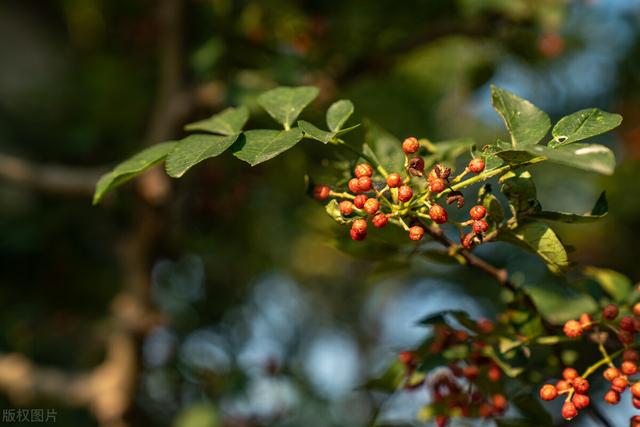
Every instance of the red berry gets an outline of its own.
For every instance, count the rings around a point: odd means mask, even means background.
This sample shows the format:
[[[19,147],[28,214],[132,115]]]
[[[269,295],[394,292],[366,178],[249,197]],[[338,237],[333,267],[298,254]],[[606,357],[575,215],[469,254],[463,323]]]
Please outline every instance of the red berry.
[[[485,167],[485,165],[484,161],[480,158],[476,158],[471,160],[468,165],[468,169],[472,172],[475,173],[479,173],[483,171]]]
[[[474,365],[467,365],[463,370],[463,376],[469,380],[473,380],[477,378],[479,374],[479,370],[478,366]]]
[[[620,320],[619,324],[621,329],[630,332],[635,332],[635,329],[634,318],[630,316],[625,316],[620,319]]]
[[[367,195],[361,194],[354,197],[353,203],[358,209],[362,209],[368,199]]]
[[[587,331],[592,329],[592,324],[593,320],[591,316],[586,313],[584,313],[580,315],[579,321],[583,329],[583,330]]]
[[[605,306],[603,310],[603,315],[606,319],[611,320],[615,319],[618,315],[619,311],[617,306],[613,304],[608,304],[610,305]]]
[[[563,405],[561,413],[563,418],[567,420],[570,420],[574,418],[578,415],[578,413],[577,409],[573,403],[569,402],[565,402]]]
[[[418,241],[422,239],[424,235],[425,231],[423,227],[419,226],[415,225],[417,226],[412,226],[409,230],[409,237],[411,240]]]
[[[623,376],[619,376],[611,381],[611,389],[619,393],[622,393],[627,388],[628,384],[628,380]]]
[[[445,209],[439,205],[438,204],[434,204],[430,207],[429,211],[429,215],[432,220],[436,223],[438,224],[442,224],[446,223],[448,219],[448,215]]]
[[[614,390],[608,390],[604,397],[605,402],[606,402],[611,405],[615,405],[619,403],[620,399],[620,393]]]
[[[370,177],[366,176],[363,176],[358,178],[358,187],[361,192],[366,192],[372,189],[372,181]]]
[[[585,394],[575,393],[572,399],[572,403],[575,405],[576,409],[580,410],[584,409],[589,406],[590,402],[590,398],[586,395]]]
[[[444,180],[440,178],[436,178],[429,183],[429,190],[433,193],[438,193],[442,192],[445,188],[446,184]]]
[[[365,176],[367,177],[371,177],[373,173],[373,169],[372,168],[369,164],[364,163],[357,165],[354,170],[354,173],[357,178],[360,178]]]
[[[494,324],[491,320],[483,318],[477,320],[476,324],[481,333],[486,334],[490,334],[494,329]]]
[[[349,191],[350,191],[355,194],[359,193],[360,191],[358,183],[358,178],[353,178],[349,180],[348,185]]]
[[[632,310],[635,317],[640,317],[640,302],[634,305]]]
[[[565,380],[559,380],[556,384],[556,388],[559,394],[560,393],[565,392],[569,390],[570,390],[571,386],[569,382]]]
[[[638,371],[638,367],[636,363],[631,361],[624,361],[621,365],[621,369],[622,373],[628,376],[632,376],[636,374]]]
[[[578,321],[574,320],[570,320],[565,323],[565,324],[563,328],[563,331],[566,336],[570,338],[576,338],[582,335],[583,331],[582,325]]]
[[[353,241],[360,241],[365,239],[366,235],[366,231],[359,232],[359,231],[352,229],[350,231],[350,235]]]
[[[342,216],[350,216],[353,212],[354,207],[352,202],[346,200],[339,202],[339,209]]]
[[[638,362],[640,360],[640,356],[636,350],[630,349],[628,349],[624,351],[623,356],[623,360],[628,361]]]
[[[573,381],[573,385],[576,392],[584,394],[585,393],[589,390],[590,386],[589,381],[582,377],[576,377]]]
[[[618,334],[618,338],[622,344],[629,344],[633,342],[634,338],[634,334],[630,332],[622,330]]]
[[[501,379],[502,373],[502,372],[498,366],[494,365],[492,365],[489,369],[487,375],[488,379],[493,382],[497,382]]]
[[[317,185],[314,187],[313,194],[314,198],[320,201],[327,199],[329,197],[330,189],[328,186],[324,185]]]
[[[493,408],[496,412],[500,413],[504,412],[507,408],[508,402],[505,396],[501,394],[494,394],[492,397],[492,402]]]
[[[403,141],[402,146],[403,152],[408,155],[416,153],[419,150],[420,146],[419,141],[414,137],[408,137]]]
[[[366,232],[367,228],[367,223],[365,219],[359,218],[352,223],[352,229],[357,231],[358,232]]]
[[[474,221],[473,225],[472,226],[474,233],[479,234],[485,233],[489,228],[489,224],[484,220],[480,220],[478,221]]]
[[[398,188],[398,199],[402,202],[406,202],[410,200],[411,199],[413,195],[413,191],[411,187],[404,185]]]
[[[447,416],[443,415],[437,415],[435,418],[435,422],[437,427],[446,427],[449,419],[448,418]]]
[[[637,382],[633,384],[630,389],[632,394],[635,398],[640,399],[640,382]]]
[[[427,177],[427,181],[430,185],[430,183],[437,179],[441,179],[441,178],[438,174],[437,170],[434,168],[435,169],[431,169]]]
[[[398,354],[398,358],[400,362],[404,365],[408,367],[410,367],[414,366],[415,362],[415,357],[412,351],[403,351]]]
[[[634,416],[632,419],[632,427],[638,427],[640,424],[640,416]],[[640,409],[640,399],[636,398],[637,397],[632,397],[632,402],[633,406],[637,409]]]
[[[604,371],[603,376],[606,380],[611,382],[612,381],[616,378],[620,376],[620,373],[618,369],[614,367],[609,367]]]
[[[373,225],[377,228],[381,228],[385,226],[387,224],[388,220],[388,216],[383,213],[377,213],[372,219],[372,221]]]
[[[549,401],[554,400],[558,395],[558,391],[554,385],[550,384],[546,384],[540,389],[539,394],[539,395],[542,400]]]
[[[486,209],[484,206],[480,205],[476,205],[470,209],[470,215],[471,219],[476,220],[480,220],[484,218],[486,214]]]
[[[388,175],[386,180],[387,184],[390,188],[396,188],[402,185],[402,180],[403,182],[401,175],[397,173],[392,173]]]
[[[579,376],[578,372],[573,368],[568,367],[564,369],[562,375],[564,379],[568,381],[572,381],[573,380]]]
[[[461,242],[462,246],[466,249],[471,249],[474,245],[474,243],[475,233],[472,232],[465,235],[461,238]]]
[[[370,198],[365,202],[364,207],[365,212],[370,215],[373,215],[377,213],[380,207],[380,204],[377,199],[373,198]]]

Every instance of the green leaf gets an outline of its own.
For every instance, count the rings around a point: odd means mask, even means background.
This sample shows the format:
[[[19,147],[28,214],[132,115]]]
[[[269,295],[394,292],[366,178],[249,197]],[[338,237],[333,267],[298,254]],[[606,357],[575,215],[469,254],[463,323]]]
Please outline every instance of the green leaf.
[[[514,213],[519,213],[535,211],[539,205],[537,198],[536,188],[531,175],[528,171],[524,170],[506,172],[499,180],[501,186],[501,191],[507,198]]]
[[[487,211],[487,221],[491,224],[499,224],[503,221],[505,216],[503,208],[501,204],[497,198],[490,191],[490,184],[485,184],[479,191],[478,201]]]
[[[538,219],[568,223],[587,223],[596,221],[604,217],[608,212],[608,205],[605,192],[602,192],[591,212],[584,214],[579,214],[551,211],[541,211],[531,214],[531,217]]]
[[[584,270],[584,274],[598,283],[605,292],[611,296],[615,303],[620,303],[626,301],[632,291],[633,285],[630,279],[626,276],[614,270],[591,267],[586,267]]]
[[[318,128],[314,125],[305,121],[302,120],[298,121],[298,125],[303,131],[306,136],[324,143],[328,143],[332,141],[335,137],[353,130],[360,126],[359,124],[343,129],[337,131],[329,132],[322,130]]]
[[[228,108],[219,113],[214,115],[207,119],[185,125],[185,130],[190,131],[201,131],[230,136],[235,135],[241,132],[249,117],[249,111],[247,107],[243,106],[238,108]]]
[[[314,125],[306,121],[301,120],[297,122],[299,127],[304,132],[305,136],[315,139],[326,144],[330,142],[335,136],[335,132],[329,132],[322,130],[318,128]]]
[[[263,129],[246,131],[236,142],[232,148],[235,156],[240,159],[247,162],[252,166],[256,165],[270,159],[295,146],[302,138],[302,132],[299,128],[296,128],[284,131],[270,130]]]
[[[504,229],[499,231],[498,239],[512,243],[538,255],[544,260],[550,270],[555,273],[559,273],[569,266],[568,256],[564,247],[553,230],[545,224],[540,222],[526,222],[521,224],[516,228],[512,230]]]
[[[258,97],[258,102],[275,120],[283,125],[285,129],[289,129],[295,121],[304,108],[312,102],[317,96],[319,92],[318,88],[310,86],[304,86],[300,87],[280,87],[267,91]]]
[[[179,178],[192,167],[206,159],[218,156],[231,146],[237,139],[239,135],[225,136],[205,135],[198,134],[188,136],[177,143],[173,149],[167,156],[165,167],[167,174],[172,177]]]
[[[524,146],[536,144],[546,135],[551,125],[548,115],[530,102],[510,92],[492,85],[491,90],[492,104],[497,112],[503,119],[505,124],[511,135],[511,143],[514,148]]]
[[[562,324],[568,320],[578,318],[581,313],[597,311],[598,306],[594,299],[589,295],[583,292],[578,292],[571,288],[557,283],[550,283],[542,280],[540,283],[523,285],[524,290],[532,299],[541,315],[548,321],[554,324]]]
[[[591,108],[578,111],[559,120],[552,130],[552,135],[554,138],[549,144],[550,147],[556,147],[582,140],[604,133],[617,127],[622,123],[622,115],[605,112],[596,108]]]
[[[331,131],[337,131],[341,129],[344,124],[354,112],[354,106],[352,102],[348,100],[340,100],[335,102],[331,105],[327,111],[326,115],[326,119],[327,125]]]
[[[373,157],[389,172],[404,170],[404,155],[401,148],[401,143],[399,139],[376,124],[369,120],[364,121],[365,131],[365,140],[368,142],[363,145],[363,151],[368,155],[373,154]]]
[[[106,193],[116,187],[133,178],[147,169],[162,161],[173,148],[176,143],[172,141],[158,144],[149,147],[130,158],[120,163],[111,171],[103,175],[97,183],[93,199],[93,205],[99,203]]]
[[[404,380],[406,372],[405,367],[398,361],[396,360],[391,363],[380,377],[370,380],[360,386],[361,389],[374,390],[391,393],[398,389]]]
[[[526,148],[529,153],[546,158],[549,161],[584,170],[591,171],[607,175],[612,175],[615,168],[615,157],[612,151],[608,148],[604,146],[596,144],[590,144],[575,143],[563,146],[556,148],[551,148],[546,146],[538,145],[531,146]]]

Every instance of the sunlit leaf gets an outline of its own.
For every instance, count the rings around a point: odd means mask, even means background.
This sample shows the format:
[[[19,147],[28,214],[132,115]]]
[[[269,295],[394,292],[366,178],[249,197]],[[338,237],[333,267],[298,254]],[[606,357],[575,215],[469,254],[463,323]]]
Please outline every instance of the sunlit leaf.
[[[550,147],[556,147],[582,140],[604,133],[617,127],[622,123],[622,115],[605,112],[596,108],[592,108],[579,111],[560,119],[553,129],[551,134],[554,138],[549,144]]]
[[[264,129],[245,131],[232,147],[233,154],[240,159],[246,161],[252,166],[256,165],[270,159],[295,146],[302,138],[303,134],[299,127],[285,131],[269,130]]]
[[[622,303],[628,299],[633,288],[633,284],[629,278],[621,273],[613,270],[593,267],[589,266],[584,269],[583,274],[597,282],[606,293],[610,295],[613,300],[618,303]]]
[[[279,87],[268,91],[259,96],[258,103],[279,123],[283,125],[288,130],[306,106],[310,104],[317,96],[319,92],[318,88],[310,86],[303,86],[301,87]]]
[[[229,136],[235,135],[241,132],[249,117],[249,111],[247,107],[243,106],[238,108],[228,108],[217,114],[207,119],[192,123],[185,126],[185,130],[190,131],[202,131]]]
[[[511,143],[514,148],[536,144],[544,138],[548,131],[551,125],[548,115],[530,102],[512,93],[492,85],[491,90],[492,104],[503,120],[511,136]]]
[[[178,178],[184,175],[184,173],[197,164],[209,158],[215,157],[219,155],[229,148],[237,139],[239,135],[225,136],[207,135],[198,134],[188,136],[177,143],[167,156],[165,167],[167,173],[170,177]]]
[[[340,100],[335,102],[331,105],[327,111],[326,115],[326,119],[327,125],[331,131],[337,131],[343,128],[342,127],[353,113],[354,111],[354,106],[352,102],[348,100]]]
[[[512,230],[501,229],[497,239],[513,243],[523,248],[540,256],[545,262],[551,271],[557,273],[561,272],[569,266],[569,263],[566,251],[564,247],[553,230],[543,222],[523,222],[516,228]]]

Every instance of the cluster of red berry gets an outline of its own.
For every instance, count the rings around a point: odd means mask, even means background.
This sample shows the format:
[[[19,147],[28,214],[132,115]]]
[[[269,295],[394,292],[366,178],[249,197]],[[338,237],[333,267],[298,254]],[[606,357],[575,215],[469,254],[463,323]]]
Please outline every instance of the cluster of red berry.
[[[421,221],[425,219],[437,224],[445,224],[448,220],[447,211],[440,205],[436,203],[434,197],[449,187],[451,170],[437,163],[426,176],[426,186],[414,195],[414,189],[411,185],[411,177],[424,177],[425,162],[422,157],[415,155],[420,149],[421,143],[414,137],[407,137],[402,144],[402,149],[405,155],[405,176],[395,172],[387,174],[384,179],[377,179],[378,189],[373,175],[374,171],[371,165],[364,163],[358,164],[354,169],[354,177],[347,182],[348,192],[334,192],[326,185],[316,185],[312,194],[318,200],[323,201],[332,196],[341,200],[338,205],[341,217],[351,221],[351,239],[358,241],[363,240],[367,234],[367,217],[371,217],[371,223],[377,228],[383,228],[389,221],[404,228],[411,240],[418,241],[422,239],[426,231]],[[481,235],[487,231],[490,225],[483,219],[487,211],[481,205],[471,209],[471,220],[461,225],[472,225],[473,231],[462,238],[463,245],[468,249],[481,240]],[[457,178],[458,179],[470,172],[481,173],[485,167],[484,161],[478,157],[471,160],[466,168]],[[464,199],[461,193],[450,188],[446,203],[455,203],[459,209],[464,205]]]
[[[430,410],[434,414],[436,426],[445,427],[452,417],[487,418],[500,416],[506,411],[508,404],[507,398],[503,394],[495,391],[501,387],[496,385],[483,390],[481,384],[501,382],[502,371],[492,359],[481,354],[485,344],[481,335],[490,334],[495,327],[491,321],[484,319],[477,321],[478,335],[471,335],[464,330],[454,329],[446,325],[435,325],[433,339],[428,349],[429,354],[440,353],[453,346],[467,346],[471,353],[463,360],[452,361],[446,368],[435,369],[429,378],[417,383],[409,381],[419,365],[419,355],[409,351],[399,353],[399,360],[405,367],[406,377],[405,388],[416,389],[426,383],[431,399]]]
[[[600,349],[604,357],[603,361],[608,366],[603,373],[604,378],[610,382],[610,388],[603,397],[608,404],[614,405],[620,403],[621,395],[626,389],[630,387],[633,406],[640,410],[640,382],[635,382],[629,387],[632,381],[630,377],[635,376],[638,372],[638,363],[640,356],[637,351],[629,347],[634,341],[635,334],[640,331],[640,302],[632,308],[633,315],[623,316],[616,322],[620,312],[619,308],[613,304],[609,304],[603,309],[599,320],[595,320],[588,313],[583,313],[578,320],[568,320],[563,327],[564,334],[570,338],[578,338],[586,331],[595,330],[598,335],[595,340],[600,342]],[[563,394],[567,395],[562,408],[562,415],[565,419],[569,420],[577,416],[580,410],[590,405],[590,399],[587,393],[589,389],[589,383],[586,377],[592,372],[588,371],[581,377],[575,369],[568,367],[563,372],[563,378],[555,384],[547,384],[542,387],[539,393],[542,400],[552,400]],[[607,336],[607,332],[601,333],[606,329],[612,331],[624,347],[616,353],[622,355],[622,361],[619,368],[614,365],[613,356],[609,356],[604,345]]]

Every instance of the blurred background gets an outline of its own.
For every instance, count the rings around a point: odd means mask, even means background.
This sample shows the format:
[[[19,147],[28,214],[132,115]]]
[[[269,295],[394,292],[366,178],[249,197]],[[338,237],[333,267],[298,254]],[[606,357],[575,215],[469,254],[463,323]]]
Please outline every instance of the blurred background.
[[[381,425],[407,426],[430,425],[415,419],[426,393],[399,392],[387,399],[357,387],[380,372],[399,351],[415,345],[430,332],[415,321],[442,308],[460,308],[476,316],[494,317],[498,284],[465,269],[423,260],[391,265],[368,258],[366,243],[348,255],[336,248],[347,236],[305,192],[305,174],[322,174],[322,161],[332,155],[327,147],[306,140],[278,159],[253,168],[227,154],[204,163],[175,182],[156,169],[119,189],[99,206],[91,207],[93,185],[102,172],[146,145],[183,136],[182,126],[232,105],[248,104],[254,112],[249,126],[274,125],[256,106],[256,95],[277,84],[319,86],[322,94],[303,116],[316,120],[333,100],[349,97],[356,106],[356,119],[368,118],[400,138],[411,135],[438,140],[471,135],[480,145],[493,142],[504,130],[489,102],[489,84],[497,84],[533,101],[555,118],[592,105],[624,115],[623,127],[597,141],[613,148],[619,160],[616,174],[608,178],[556,167],[532,168],[544,208],[580,212],[589,211],[601,190],[607,190],[611,213],[600,223],[559,228],[562,240],[575,248],[571,261],[619,270],[635,281],[640,277],[637,243],[640,227],[640,1],[636,0],[207,0],[3,0],[0,11],[0,408],[56,408],[58,425],[215,427],[274,426],[368,426],[377,415]],[[518,277],[544,277],[544,265],[502,244],[489,244],[480,253]],[[630,402],[604,414],[611,426],[629,425]],[[606,425],[586,415],[572,426]]]

